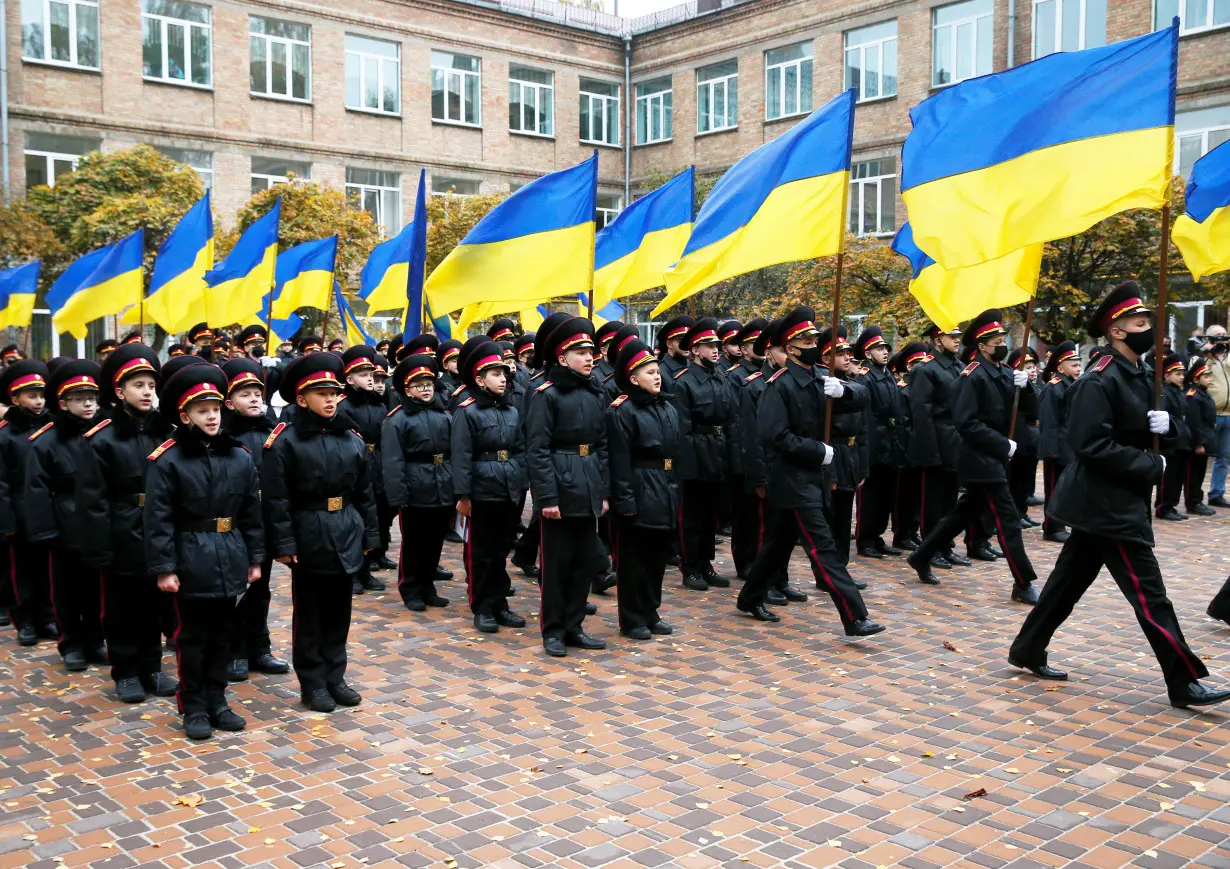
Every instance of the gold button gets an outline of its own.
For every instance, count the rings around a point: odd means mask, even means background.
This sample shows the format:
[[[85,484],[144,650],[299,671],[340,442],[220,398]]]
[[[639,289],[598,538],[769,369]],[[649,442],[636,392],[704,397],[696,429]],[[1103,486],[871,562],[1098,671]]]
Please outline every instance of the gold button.
[[[673,468],[672,459],[668,458],[664,460],[664,471],[671,471]]]
[[[584,457],[588,457],[590,450],[590,446],[587,444],[583,444],[578,446],[578,452],[579,456]]]
[[[343,498],[339,496],[337,497],[331,497],[327,499],[327,510],[330,512],[336,512],[343,509]]]
[[[366,445],[367,450],[368,451],[366,452],[373,453],[375,448],[375,444],[370,443]]]
[[[228,533],[232,528],[232,519],[229,517],[216,518],[216,529],[217,533]]]
[[[139,493],[137,497],[137,502],[138,506],[143,507],[145,503],[145,493]]]

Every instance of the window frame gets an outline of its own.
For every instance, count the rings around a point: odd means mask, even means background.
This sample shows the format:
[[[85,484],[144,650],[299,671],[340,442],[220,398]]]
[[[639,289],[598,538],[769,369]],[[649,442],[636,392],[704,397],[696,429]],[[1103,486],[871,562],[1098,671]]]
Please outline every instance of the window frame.
[[[1051,53],[1057,53],[1067,50],[1062,48],[1064,18],[1061,6],[1069,2],[1078,2],[1080,8],[1078,22],[1078,44],[1075,50],[1083,50],[1090,47],[1087,43],[1088,4],[1092,0],[1032,0],[1031,9],[1031,59],[1038,59],[1049,55],[1038,54],[1038,7],[1041,3],[1052,2],[1056,4],[1054,43],[1056,47]],[[1105,34],[1101,44],[1106,45]],[[1108,0],[1099,0],[1105,4]]]
[[[931,46],[931,60],[932,70],[931,89],[937,89],[994,72],[994,3],[992,2],[988,11],[940,24],[936,20],[940,10],[953,6],[977,2],[977,0],[958,0],[954,2],[932,7]],[[965,24],[972,25],[973,40],[972,44],[973,62],[971,75],[965,78],[958,78],[958,42],[956,38],[957,28]],[[937,33],[942,29],[950,30],[952,35],[949,41],[951,69],[954,77],[951,81],[943,82],[937,81],[936,55]],[[991,68],[980,72],[978,68],[978,22],[984,18],[990,19],[991,35]]]
[[[1230,141],[1230,119],[1224,124],[1215,124],[1210,126],[1180,131],[1176,130],[1174,134],[1175,138],[1174,161],[1174,173],[1180,175],[1182,155],[1182,140],[1199,136],[1201,143],[1201,153],[1197,160],[1208,154],[1211,149],[1209,145],[1209,134],[1219,132],[1227,132],[1227,137],[1226,141]]]
[[[869,103],[894,98],[898,95],[897,84],[899,76],[894,72],[893,92],[889,94],[884,93],[885,66],[884,62],[885,48],[890,41],[894,44],[894,56],[899,61],[898,20],[894,18],[845,31],[843,35],[843,79],[846,90],[852,86],[852,82],[846,78],[850,71],[850,65],[847,59],[851,52],[857,52],[859,57],[858,69],[859,77],[856,104]],[[879,53],[879,63],[880,91],[875,97],[866,97],[867,52],[874,49]],[[893,36],[859,42],[853,45],[849,44],[850,35],[890,21],[894,24]]]
[[[482,103],[482,58],[476,55],[471,55],[457,52],[432,50],[430,62],[430,82],[432,96],[431,117],[432,123],[459,126],[475,129],[481,129],[483,120]],[[477,70],[473,71],[437,66],[434,58],[437,53],[471,58],[477,61]],[[448,119],[448,78],[456,74],[459,78],[459,93],[461,97],[461,119]],[[474,77],[476,82],[475,114],[476,122],[465,121],[466,77]],[[437,72],[445,76],[444,85],[445,98],[443,104],[446,117],[440,118],[435,116],[434,96],[435,90],[434,79]]]
[[[635,99],[635,118],[634,129],[636,146],[654,145],[669,142],[673,139],[673,79],[669,74],[633,84]],[[645,110],[645,121],[644,132],[646,137],[650,136],[655,116],[662,135],[657,138],[642,138],[641,119],[642,106]],[[641,94],[640,89],[645,86],[655,85],[661,82],[667,82],[669,86]]]
[[[402,117],[401,106],[402,46],[400,42],[354,33],[346,33],[343,40],[344,54],[343,77],[343,103],[346,110],[389,117]],[[359,72],[359,92],[361,102],[366,94],[365,83],[367,71],[366,59],[377,60],[377,86],[378,102],[383,103],[383,86],[385,79],[385,63],[392,62],[396,67],[395,80],[397,85],[396,96],[396,106],[394,110],[387,110],[381,107],[375,108],[364,105],[350,105],[346,92],[348,90],[346,62],[352,54],[358,58]],[[396,50],[395,58],[351,48],[345,44],[350,37],[384,43],[394,46]]]
[[[1178,16],[1180,21],[1179,32],[1181,36],[1202,34],[1230,28],[1230,21],[1209,24],[1191,28],[1187,27],[1186,12],[1187,3],[1183,0],[1178,0],[1176,9],[1174,14]],[[1152,9],[1153,31],[1160,30],[1170,26],[1170,21],[1161,22],[1157,21],[1158,9],[1158,0],[1153,0]],[[1215,8],[1214,0],[1208,0],[1208,19],[1212,19]]]
[[[431,191],[430,195],[451,198],[461,198],[482,195],[482,180],[444,175],[439,177],[433,174],[431,178]],[[476,185],[475,191],[471,193],[465,193],[447,190],[437,190],[437,178],[443,183],[448,182],[453,183],[462,182]]]
[[[141,5],[142,35],[146,19],[150,19],[160,24],[162,76],[151,76],[144,73],[144,57],[142,77],[144,81],[193,88],[201,90],[213,90],[213,70],[212,7],[201,3],[191,4],[205,9],[209,19],[208,23],[194,22],[165,15],[145,11],[145,5],[143,1]],[[193,28],[206,31],[208,43],[208,54],[207,61],[208,81],[203,84],[191,81],[191,37]],[[167,27],[169,23],[181,26],[185,30],[184,53],[184,67],[188,74],[188,78],[182,80],[169,77],[170,46],[167,37]]]
[[[514,101],[512,90],[515,85],[519,92],[515,103],[521,107],[518,116],[524,125],[524,91],[531,88],[535,94],[535,112],[541,115],[542,100],[545,92],[550,102],[549,119],[549,132],[543,132],[512,127],[510,118],[509,133],[514,134],[554,140],[556,131],[555,94],[555,74],[553,70],[542,70],[551,76],[551,83],[540,83],[514,78],[514,68],[534,69],[515,64],[509,66],[509,101],[510,111]]]
[[[622,85],[595,79],[593,83],[612,86],[615,90],[614,96],[586,91],[583,79],[579,87],[579,99],[583,102],[588,100],[590,104],[589,116],[590,120],[588,134],[593,132],[593,120],[595,116],[603,118],[602,123],[605,132],[610,132],[607,120],[609,108],[608,103],[614,103],[615,119],[613,141],[590,138],[583,135],[578,138],[582,144],[621,148],[622,104]],[[579,104],[578,120],[586,116]],[[602,107],[596,115],[593,109],[595,102]]]
[[[596,230],[600,231],[616,219],[623,209],[623,198],[621,194],[607,194],[599,192],[596,197],[595,210],[595,222]],[[616,202],[615,207],[605,207],[599,204],[604,197],[612,199]]]
[[[310,104],[312,100],[312,73],[313,69],[312,34],[312,24],[250,13],[248,34],[249,48],[249,79],[250,97],[303,104]],[[262,33],[253,33],[250,26],[255,19],[276,21],[308,27],[308,39],[305,41]],[[266,45],[264,63],[267,90],[263,92],[251,90],[251,78],[250,71],[252,62],[251,45],[253,39],[263,39]],[[287,65],[287,93],[283,95],[272,91],[273,64],[271,58],[271,46],[276,43],[284,45],[286,49]],[[293,65],[293,46],[305,46],[307,50],[307,69],[305,75],[305,97],[293,97],[294,70]]]
[[[85,155],[77,155],[66,153],[23,148],[23,157],[38,157],[43,159],[45,170],[48,180],[46,186],[53,189],[57,177],[54,172],[54,160],[62,160],[71,162],[72,166],[69,172],[76,171],[80,161]],[[27,193],[30,188],[27,182]]]
[[[849,212],[847,216],[847,230],[860,238],[872,237],[883,238],[892,236],[896,230],[896,207],[895,198],[898,193],[899,173],[895,157],[882,157],[855,161],[851,165]],[[875,216],[878,228],[868,231],[863,224],[865,212],[864,206],[866,189],[872,187],[876,190]],[[892,225],[885,230],[878,227],[883,224],[884,215],[883,202],[885,180],[894,181],[892,193],[894,209]],[[892,172],[884,172],[880,167],[879,174],[856,178],[857,167],[874,163],[881,164],[886,160],[894,160]],[[857,216],[857,226],[852,226],[854,216]]]
[[[292,183],[288,175],[277,175],[254,171],[250,161],[249,175],[251,179],[262,179],[266,181],[266,186],[260,191],[252,190],[250,195],[266,190],[280,183],[285,184]],[[295,174],[295,182],[312,181],[311,174],[312,164],[306,162],[290,159],[283,161],[279,158],[265,158],[255,154],[253,159],[264,159],[275,160],[289,164],[300,163],[308,170],[303,175]]]
[[[390,225],[376,215],[372,215],[373,221],[384,232],[386,237],[391,238],[402,228],[402,204],[401,173],[388,172],[396,177],[396,184],[392,186],[375,185],[363,182],[351,182],[348,177],[344,184],[344,192],[348,200],[352,195],[357,195],[359,201],[352,206],[367,212],[363,204],[364,194],[371,192],[376,194],[377,210],[384,210],[384,193],[394,193],[396,198],[394,224]],[[351,171],[352,167],[347,167],[347,175]],[[383,172],[387,170],[373,170]]]
[[[813,40],[806,40],[802,42],[792,43],[765,50],[764,55],[765,76],[764,80],[765,108],[765,121],[775,121],[808,115],[814,108],[814,99],[813,95],[815,70],[814,65],[815,53]],[[796,46],[807,46],[810,52],[807,56],[771,64],[768,60],[768,54],[772,51],[787,49]],[[796,69],[795,81],[798,93],[796,103],[800,108],[793,112],[786,112],[786,70],[792,67]],[[769,96],[770,92],[770,76],[780,71],[782,81],[779,91],[781,105],[779,114],[770,114]],[[806,93],[808,108],[802,109],[804,93],[802,85],[803,77],[803,63],[811,66],[812,86]]]
[[[724,75],[718,75],[703,81],[700,77],[703,70],[712,68],[730,61],[721,61],[697,68],[696,73],[697,101],[697,136],[706,135],[738,129],[738,83],[739,75],[737,56],[735,60],[735,72]],[[719,84],[722,89],[724,112],[724,121],[731,117],[731,88],[733,82],[734,102],[735,108],[733,122],[719,126],[712,126],[715,102],[714,95]],[[706,89],[709,93],[709,112],[710,126],[706,129],[702,129],[701,94]]]
[[[23,61],[54,66],[61,68],[101,72],[101,59],[102,49],[100,0],[39,0],[43,17],[42,22],[42,57],[31,57],[25,54],[26,47],[25,32],[26,21],[21,17],[21,49]],[[96,14],[98,61],[97,65],[82,64],[78,60],[78,33],[77,14],[79,5],[94,8]],[[70,60],[60,60],[50,57],[51,6],[53,2],[67,6],[69,13],[68,29],[69,33]]]
[[[214,183],[213,152],[209,151],[199,151],[195,149],[186,149],[169,146],[156,146],[154,148],[167,157],[191,168],[198,176],[207,190],[213,190]],[[202,168],[194,165],[181,157],[192,151],[206,155],[209,159],[209,168]],[[174,153],[168,152],[178,152],[178,156]]]

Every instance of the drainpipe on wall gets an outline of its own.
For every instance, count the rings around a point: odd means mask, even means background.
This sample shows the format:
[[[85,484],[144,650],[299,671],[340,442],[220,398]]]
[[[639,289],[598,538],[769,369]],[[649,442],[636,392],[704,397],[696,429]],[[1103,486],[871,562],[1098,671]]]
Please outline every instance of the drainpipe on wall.
[[[1007,58],[1007,68],[1010,69],[1014,67],[1015,39],[1015,0],[1008,0],[1008,35]]]
[[[10,195],[9,126],[7,79],[8,74],[7,63],[7,8],[0,8],[0,163],[3,169],[0,175],[3,185],[3,195],[5,204],[9,201]]]
[[[632,115],[634,103],[632,97],[630,75],[630,68],[632,49],[632,38],[630,34],[624,36],[624,101],[625,121],[624,152],[624,184],[623,207],[627,207],[630,203],[630,180],[632,137]]]

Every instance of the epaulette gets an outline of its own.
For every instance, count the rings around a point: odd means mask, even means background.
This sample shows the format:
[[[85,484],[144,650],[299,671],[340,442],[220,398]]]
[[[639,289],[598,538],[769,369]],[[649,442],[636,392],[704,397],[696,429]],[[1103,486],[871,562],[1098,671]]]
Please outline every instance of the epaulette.
[[[103,420],[84,434],[84,438],[89,438],[106,427],[111,423],[111,419],[108,418]]]
[[[977,361],[971,361],[961,373],[962,376],[967,376],[977,369],[980,363]]]
[[[771,376],[767,382],[770,383],[774,382],[781,376],[786,372],[787,368],[781,368]]]
[[[473,396],[471,396],[459,403],[458,408],[466,407],[473,403],[475,400]]]
[[[158,446],[153,452],[149,454],[147,458],[152,461],[157,459],[171,447],[175,445],[176,442],[174,438],[170,438]]]
[[[52,427],[54,423],[49,422],[31,434],[28,438],[29,441],[33,441],[43,434]]]
[[[402,405],[398,404],[386,414],[386,418],[390,417],[402,410]]]
[[[764,372],[760,371],[756,371],[748,375],[745,381],[749,382],[762,376]]]
[[[1062,378],[1058,376],[1054,376],[1048,381],[1048,385],[1054,385],[1062,383]]]
[[[553,385],[552,381],[547,381],[540,385],[534,390],[537,392],[541,392]]]
[[[611,402],[610,406],[614,408],[614,407],[618,407],[629,397],[625,394],[621,394],[621,395]]]
[[[536,380],[544,376],[546,370],[540,371],[530,376],[529,380],[532,381]]]
[[[737,368],[742,364],[739,362],[734,362],[725,370],[728,372],[733,371]]]
[[[287,427],[287,423],[279,423],[271,432],[264,443],[264,448],[270,448],[274,443],[283,430]]]
[[[1193,387],[1188,390],[1186,394],[1189,397],[1193,396],[1197,394],[1197,389]]]
[[[1102,372],[1113,360],[1113,356],[1109,354],[1105,354],[1099,358],[1092,368],[1092,372]]]
[[[8,420],[0,420],[0,429],[2,429],[6,426],[8,425]]]
[[[605,383],[611,380],[614,376],[614,372],[611,373],[604,378],[603,379],[603,383]]]
[[[688,369],[685,366],[672,376],[672,380],[677,379],[687,372]]]
[[[340,405],[340,402],[347,399],[349,397],[344,393],[339,397],[338,402]]]
[[[455,389],[450,395],[450,398],[456,397],[459,394],[466,388],[464,383]]]

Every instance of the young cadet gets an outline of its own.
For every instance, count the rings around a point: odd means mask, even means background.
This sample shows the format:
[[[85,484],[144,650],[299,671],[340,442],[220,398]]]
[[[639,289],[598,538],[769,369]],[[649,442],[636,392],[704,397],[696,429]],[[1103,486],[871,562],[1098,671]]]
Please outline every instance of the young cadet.
[[[146,478],[150,463],[148,457],[168,435],[172,426],[153,405],[161,366],[155,352],[141,343],[125,343],[109,355],[100,369],[100,389],[111,393],[106,404],[113,405],[108,416],[84,434],[86,448],[80,451],[76,500],[78,523],[74,532],[80,535],[84,561],[102,571],[102,622],[117,698],[125,703],[143,702],[150,693],[164,698],[175,693],[174,679],[161,672],[160,594],[155,574],[148,562],[144,539]]]
[[[829,498],[826,504],[826,518],[833,535],[836,550],[843,564],[848,566],[852,523],[856,493],[867,472],[866,425],[867,389],[853,380],[851,348],[846,339],[846,327],[839,326],[835,343],[831,326],[825,328],[818,337],[821,361],[818,376],[836,378],[842,385],[841,402],[834,404],[831,421],[831,447],[836,455],[827,468],[833,479]],[[828,370],[831,355],[835,370]]]
[[[533,357],[536,332],[524,332],[514,340],[514,346],[520,373],[523,377],[528,388],[529,381],[534,373],[530,364]]]
[[[18,360],[7,366],[0,374],[0,401],[7,409],[0,424],[0,533],[9,541],[13,599],[10,615],[20,646],[34,646],[39,639],[56,639],[60,636],[52,613],[49,583],[47,545],[29,540],[28,509],[24,499],[24,484],[27,459],[31,446],[30,435],[49,423],[50,415],[46,409],[46,386],[50,375],[46,365],[39,360]]]
[[[328,341],[328,352],[334,353],[341,355],[347,347],[345,343],[341,338],[336,338]]]
[[[157,576],[157,588],[174,596],[178,622],[176,643],[180,682],[176,700],[188,738],[209,739],[213,730],[240,731],[246,722],[228,707],[225,695],[230,654],[228,634],[237,599],[260,577],[265,542],[257,474],[250,452],[222,428],[222,403],[227,387],[226,375],[215,365],[196,365],[181,369],[164,383],[165,413],[177,413],[179,424],[171,438],[149,453],[143,537],[148,568]]]
[[[913,551],[921,541],[919,534],[922,503],[921,476],[923,471],[910,458],[910,446],[912,442],[914,427],[912,415],[911,384],[915,371],[932,358],[929,345],[916,341],[908,344],[896,355],[890,365],[902,391],[906,449],[904,466],[900,469],[892,516],[893,537],[892,546],[905,551]]]
[[[386,339],[377,340],[375,347],[377,354],[387,357],[389,357],[390,341]]]
[[[770,323],[764,318],[754,318],[741,328],[734,339],[739,349],[737,361],[726,369],[726,374],[732,378],[738,385],[743,385],[748,377],[762,369],[764,358],[754,353],[757,340]]]
[[[463,343],[455,339],[449,339],[442,342],[437,349],[436,359],[440,367],[439,382],[436,389],[443,401],[447,402],[452,392],[463,384],[458,372],[458,357]]]
[[[278,424],[266,440],[260,467],[261,496],[268,536],[268,551],[291,569],[294,629],[292,660],[304,704],[314,711],[333,712],[337,705],[358,705],[361,696],[344,682],[353,578],[365,568],[367,552],[380,546],[367,446],[339,409],[343,363],[335,353],[317,353],[296,359],[286,367],[280,391],[284,401],[297,407],[293,425]]]
[[[1192,451],[1189,457],[1185,486],[1185,502],[1187,513],[1193,515],[1214,515],[1217,511],[1203,503],[1204,493],[1202,488],[1209,458],[1217,454],[1218,442],[1216,427],[1216,406],[1207,389],[1211,381],[1211,373],[1203,357],[1195,357],[1187,373],[1186,414],[1191,436]]]
[[[375,366],[373,373],[373,391],[381,397],[382,402],[388,410],[392,410],[397,404],[397,398],[388,387],[388,382],[392,369],[387,359],[378,352],[373,359]],[[390,564],[381,563],[381,568],[390,570]],[[382,525],[382,541],[384,538],[384,530]],[[387,543],[383,551],[387,551]]]
[[[401,552],[399,560],[398,591],[407,610],[422,611],[428,606],[445,607],[450,601],[436,593],[435,579],[444,540],[453,523],[454,512],[453,475],[451,459],[451,418],[445,409],[443,399],[435,390],[439,370],[434,358],[425,354],[412,354],[397,365],[393,377],[400,400],[383,421],[381,436],[381,468],[384,489],[390,508],[398,512],[401,532]]]
[[[605,642],[585,634],[582,625],[586,610],[586,598],[602,553],[596,521],[608,510],[609,478],[605,410],[600,391],[593,378],[594,325],[586,318],[574,317],[557,325],[545,339],[543,358],[551,363],[546,382],[537,387],[525,421],[526,456],[534,507],[541,517],[541,628],[544,648],[549,656],[564,656],[568,645],[586,649],[605,649]]]
[[[455,511],[469,520],[464,553],[468,594],[476,629],[493,634],[501,626],[517,628],[526,626],[523,618],[509,609],[507,600],[512,585],[505,564],[514,541],[520,516],[518,504],[526,487],[525,443],[518,409],[509,402],[508,391],[511,374],[496,343],[483,336],[468,354],[464,352],[461,364],[469,394],[453,417],[450,437]]]
[[[353,424],[365,443],[369,467],[369,475],[377,505],[377,521],[380,528],[383,519],[391,513],[385,501],[380,451],[380,439],[383,421],[389,411],[383,399],[374,389],[375,350],[367,345],[355,345],[345,350],[342,355],[343,371],[346,383],[339,409]],[[353,581],[352,592],[358,594],[368,591],[385,591],[386,584],[372,575],[372,569],[380,569],[374,561],[378,561],[380,549],[378,545],[368,556],[363,567]]]
[[[672,392],[672,383],[675,376],[689,364],[689,360],[681,344],[695,322],[694,318],[685,314],[671,319],[658,331],[657,352],[668,394]]]
[[[191,353],[209,362],[212,358],[215,333],[205,323],[201,322],[192,327],[187,334],[187,342],[191,347]]]
[[[812,308],[801,305],[783,318],[775,342],[786,349],[786,365],[773,375],[760,400],[757,433],[763,444],[768,476],[767,496],[774,510],[769,522],[765,542],[751,568],[737,603],[738,609],[762,621],[781,621],[779,617],[764,606],[766,593],[772,580],[784,572],[796,542],[801,542],[813,569],[816,583],[832,597],[847,636],[870,636],[885,629],[870,620],[857,586],[839,557],[823,511],[831,481],[827,467],[834,459],[834,450],[818,438],[823,434],[826,401],[832,399],[836,405],[848,399],[848,385],[835,377],[819,377],[820,353]]]
[[[24,360],[25,356],[15,344],[9,344],[0,350],[0,364],[7,367]]]
[[[251,671],[272,675],[288,673],[290,664],[273,656],[268,621],[271,598],[270,580],[272,561],[267,552],[261,566],[260,577],[249,584],[246,592],[236,606],[229,633],[230,662],[228,668],[228,680],[245,681]],[[274,426],[265,413],[265,392],[262,380],[262,366],[251,358],[228,360],[222,367],[227,379],[226,396],[223,411],[223,429],[248,450],[258,471],[264,453],[263,446]]]
[[[743,328],[743,324],[736,320],[729,320],[719,324],[718,332],[722,354],[719,364],[720,370],[725,374],[738,368],[742,355],[742,345],[739,339],[739,335]]]
[[[1035,493],[1040,433],[1039,406],[1039,373],[1037,352],[1032,348],[1027,347],[1013,349],[1007,360],[1008,366],[1013,372],[1024,371],[1028,379],[1022,390],[1022,399],[1028,391],[1034,397],[1031,402],[1019,401],[1016,426],[1014,433],[1018,441],[1017,451],[1008,465],[1008,477],[1009,489],[1023,528],[1034,527],[1040,524],[1028,516],[1029,499]]]
[[[743,579],[756,553],[757,545],[754,498],[748,498],[742,465],[743,438],[742,405],[742,391],[748,376],[759,371],[764,358],[753,355],[755,339],[768,324],[763,318],[756,318],[739,327],[732,337],[728,332],[738,321],[729,321],[721,327],[724,340],[724,352],[735,362],[724,368],[725,379],[734,389],[741,436],[738,472],[733,476],[722,505],[729,515],[731,557],[738,577]],[[735,347],[735,355],[731,355],[730,346]]]
[[[1081,372],[1081,358],[1074,342],[1065,341],[1052,348],[1041,378],[1045,382],[1039,397],[1039,455],[1042,460],[1045,503],[1049,505],[1056,484],[1063,471],[1075,458],[1068,440],[1066,393]],[[1062,543],[1068,539],[1068,531],[1044,509],[1043,524],[1043,539]]]
[[[106,663],[101,620],[101,592],[98,571],[86,564],[75,496],[82,451],[88,448],[82,435],[93,426],[98,412],[100,366],[91,360],[72,360],[59,363],[48,376],[46,391],[54,405],[50,421],[29,435],[32,444],[27,458],[23,494],[29,542],[50,544],[50,584],[52,601],[60,634],[58,648],[68,671],[82,671],[90,664]]]
[[[1000,310],[990,308],[972,320],[961,339],[964,345],[975,350],[975,358],[962,370],[952,403],[952,417],[961,441],[958,469],[965,489],[953,509],[926,533],[920,546],[907,559],[924,584],[940,584],[931,569],[931,560],[959,530],[974,527],[983,510],[989,510],[1013,579],[1011,600],[1029,604],[1037,602],[1037,593],[1032,584],[1036,576],[1022,543],[1019,518],[1007,484],[1007,464],[1019,446],[1008,435],[1014,392],[1020,392],[1019,407],[1036,415],[1035,398],[1024,371],[1013,371],[1003,364],[1007,357],[1006,334]]]
[[[600,383],[604,399],[609,403],[623,394],[623,390],[615,375],[615,363],[621,349],[633,341],[639,339],[639,331],[635,325],[622,325],[612,336],[606,344],[604,359],[611,373],[604,379]]]
[[[1167,467],[1157,491],[1155,506],[1156,518],[1173,521],[1185,520],[1190,517],[1178,512],[1177,508],[1186,476],[1190,452],[1190,432],[1186,420],[1186,400],[1183,390],[1185,372],[1182,360],[1176,355],[1167,353],[1163,357],[1163,382],[1162,409],[1168,413],[1176,430],[1175,434],[1161,450],[1167,461]]]
[[[485,335],[471,336],[462,346],[457,356],[459,373],[467,370],[470,357],[476,349],[490,341]],[[459,384],[450,394],[442,396],[450,413],[455,412],[460,405],[466,398],[470,397],[469,384],[467,377],[463,375],[460,380]]]
[[[614,359],[608,359],[611,342],[625,325],[618,321],[607,321],[597,328],[595,332],[595,360],[592,374],[601,389],[605,390],[608,378],[613,378],[614,370]]]
[[[617,582],[619,628],[622,634],[638,641],[672,633],[672,628],[660,619],[662,583],[671,538],[677,519],[680,500],[679,485],[672,466],[682,446],[682,426],[677,412],[663,394],[659,363],[644,342],[634,338],[618,352],[613,371],[623,393],[611,403],[607,415],[609,466],[611,485],[611,531]]]
[[[1149,512],[1151,488],[1162,480],[1168,460],[1152,450],[1155,438],[1174,436],[1175,428],[1166,411],[1151,409],[1154,399],[1152,373],[1140,363],[1140,356],[1154,345],[1152,316],[1135,281],[1129,281],[1112,290],[1097,307],[1086,326],[1091,338],[1105,337],[1110,343],[1095,365],[1072,385],[1068,399],[1068,434],[1076,459],[1061,476],[1047,511],[1072,529],[1036,604],[1026,618],[1010,650],[1008,662],[1045,679],[1067,679],[1067,674],[1048,665],[1047,649],[1054,634],[1105,566],[1130,604],[1165,676],[1170,703],[1178,708],[1214,704],[1230,699],[1230,690],[1212,690],[1198,681],[1209,674],[1203,663],[1186,644],[1153,552],[1154,538]]]
[[[868,392],[868,422],[869,472],[859,489],[856,534],[857,553],[861,556],[880,559],[887,555],[901,555],[902,549],[884,544],[882,535],[887,530],[897,491],[899,474],[905,465],[906,441],[905,414],[905,396],[887,365],[892,349],[879,326],[872,325],[864,329],[855,341],[853,352],[855,358],[868,363],[868,371],[861,382]]]

